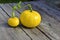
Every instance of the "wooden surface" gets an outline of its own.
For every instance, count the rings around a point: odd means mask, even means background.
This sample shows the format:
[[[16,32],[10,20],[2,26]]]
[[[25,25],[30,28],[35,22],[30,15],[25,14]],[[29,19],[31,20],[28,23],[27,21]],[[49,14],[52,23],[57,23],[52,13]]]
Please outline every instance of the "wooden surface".
[[[57,10],[53,8],[42,2],[38,1],[36,2],[25,2],[20,5],[24,5],[30,3],[32,6],[33,10],[35,10],[39,12],[42,16],[42,21],[40,25],[36,28],[32,29],[28,29],[21,26],[23,25],[21,25],[16,28],[10,28],[12,27],[8,26],[7,21],[10,16],[11,16],[12,8],[15,4],[16,6],[16,3],[2,4],[0,4],[0,40],[60,40],[60,11]],[[16,10],[16,16],[19,17],[20,13],[21,12],[26,9],[28,9],[28,7],[27,7],[25,8],[24,8],[20,10]]]

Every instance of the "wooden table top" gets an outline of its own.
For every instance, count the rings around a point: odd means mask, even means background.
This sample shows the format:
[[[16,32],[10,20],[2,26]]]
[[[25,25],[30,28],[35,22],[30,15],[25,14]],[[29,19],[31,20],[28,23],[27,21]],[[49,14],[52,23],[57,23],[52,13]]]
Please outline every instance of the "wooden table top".
[[[16,3],[12,3],[0,4],[0,40],[60,40],[60,11],[42,2],[38,1],[36,2],[23,2],[22,5],[24,5],[30,3],[32,6],[33,10],[35,10],[39,12],[42,16],[42,20],[41,24],[37,27],[33,29],[28,29],[21,26],[19,26],[16,28],[12,28],[8,26],[7,21],[10,16],[11,16],[12,8],[15,4],[16,6]],[[20,10],[16,10],[16,15],[18,18],[20,14],[19,13],[26,9],[29,9],[27,8],[27,7]]]

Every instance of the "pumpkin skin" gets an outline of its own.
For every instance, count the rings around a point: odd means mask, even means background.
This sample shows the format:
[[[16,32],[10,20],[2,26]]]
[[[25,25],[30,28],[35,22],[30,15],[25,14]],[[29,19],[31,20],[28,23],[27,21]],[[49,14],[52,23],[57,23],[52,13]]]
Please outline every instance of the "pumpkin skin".
[[[16,17],[12,17],[8,19],[8,25],[10,25],[12,27],[17,27],[19,24],[19,19]]]
[[[22,24],[23,25],[28,28],[34,28],[38,26],[41,22],[41,15],[36,11],[32,10],[32,13],[30,10],[27,10],[23,11],[20,15],[20,20]]]

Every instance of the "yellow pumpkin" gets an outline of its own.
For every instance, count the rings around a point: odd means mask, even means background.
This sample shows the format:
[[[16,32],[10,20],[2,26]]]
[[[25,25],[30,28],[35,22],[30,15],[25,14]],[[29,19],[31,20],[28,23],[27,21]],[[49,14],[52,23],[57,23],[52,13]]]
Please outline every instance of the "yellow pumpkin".
[[[32,13],[31,10],[27,10],[23,11],[20,15],[20,20],[22,24],[23,25],[28,28],[34,28],[38,26],[41,22],[41,15],[36,11],[32,10]]]
[[[12,27],[17,27],[18,24],[19,26],[19,19],[16,17],[12,17],[8,19],[8,25],[10,25]]]

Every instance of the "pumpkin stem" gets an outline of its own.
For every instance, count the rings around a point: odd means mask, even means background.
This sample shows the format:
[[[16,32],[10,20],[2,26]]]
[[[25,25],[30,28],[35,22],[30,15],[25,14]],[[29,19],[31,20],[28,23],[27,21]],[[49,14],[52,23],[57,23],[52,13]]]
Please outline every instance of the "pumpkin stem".
[[[31,4],[28,4],[24,6],[21,6],[21,2],[22,4],[21,0],[17,5],[13,7],[14,10],[21,9],[19,8],[24,8],[28,6],[31,12],[32,12],[32,8]]]
[[[21,0],[17,5],[12,8],[13,12],[12,10],[12,17],[15,17],[15,10],[22,8],[21,7]]]
[[[21,6],[21,2],[22,4],[21,0],[18,4],[17,2],[17,5],[13,7],[13,10],[18,10],[16,9],[24,8],[28,6],[31,12],[32,12],[32,8],[31,4],[28,4],[24,6]]]
[[[32,12],[32,8],[31,4],[26,4],[28,5],[31,12]]]
[[[13,10],[16,10],[21,8],[21,2],[22,4],[21,0],[20,2],[16,4],[17,5],[13,7]]]
[[[18,9],[22,8],[21,7],[21,2],[22,4],[21,0],[17,5]]]
[[[28,4],[22,7],[21,4],[23,2],[19,1],[21,2],[17,3],[18,4],[11,9],[13,9],[12,13],[12,17],[15,17],[15,10],[26,7],[27,7],[27,5],[32,13],[32,8],[31,4]]]
[[[12,13],[12,17],[15,17],[15,11],[13,9]]]
[[[27,5],[32,13],[32,8],[31,4],[28,4],[26,5],[21,8],[27,7]]]

